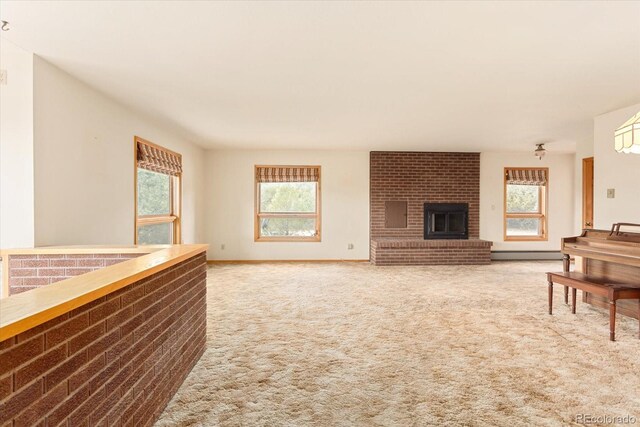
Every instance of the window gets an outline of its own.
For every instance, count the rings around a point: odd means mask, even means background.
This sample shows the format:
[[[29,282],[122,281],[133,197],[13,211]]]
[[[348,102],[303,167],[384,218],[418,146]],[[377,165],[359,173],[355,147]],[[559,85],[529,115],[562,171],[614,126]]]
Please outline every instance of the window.
[[[300,241],[319,242],[321,238],[320,197],[320,166],[255,166],[256,197],[255,210],[255,241]]]
[[[135,225],[134,244],[173,244],[180,243],[181,180],[182,170],[181,155],[139,138],[134,137],[136,165],[135,176]]]
[[[504,240],[511,241],[547,240],[547,208],[548,168],[505,168],[504,223]]]

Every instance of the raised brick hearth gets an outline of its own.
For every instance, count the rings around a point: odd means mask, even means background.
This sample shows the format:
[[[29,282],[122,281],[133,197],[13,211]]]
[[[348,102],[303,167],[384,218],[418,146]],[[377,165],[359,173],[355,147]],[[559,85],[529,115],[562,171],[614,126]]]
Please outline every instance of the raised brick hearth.
[[[459,240],[438,240],[380,238],[371,240],[371,262],[376,265],[450,265],[489,264],[491,260],[491,242],[479,239]]]
[[[370,152],[370,208],[371,262],[377,265],[477,264],[486,264],[490,262],[491,242],[479,239],[480,153],[403,152]],[[424,240],[424,203],[468,204],[468,240]],[[406,202],[406,227],[397,227],[397,220],[389,221],[386,217],[386,203]],[[395,224],[390,228],[389,223]]]

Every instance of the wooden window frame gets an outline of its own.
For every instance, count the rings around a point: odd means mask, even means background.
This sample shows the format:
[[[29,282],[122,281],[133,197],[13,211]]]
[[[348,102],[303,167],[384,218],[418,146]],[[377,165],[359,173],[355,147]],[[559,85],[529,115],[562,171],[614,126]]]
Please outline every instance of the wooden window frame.
[[[504,182],[503,203],[503,237],[504,241],[548,241],[548,205],[549,183],[549,169],[538,167],[505,167],[503,175]],[[546,174],[546,184],[538,186],[538,208],[538,212],[534,213],[507,213],[507,185],[508,178],[507,174],[508,170],[545,170]],[[536,236],[507,236],[507,219],[525,219],[527,218],[535,218],[540,219],[540,234]]]
[[[254,170],[254,242],[321,242],[321,166],[299,165],[255,165]],[[318,172],[318,179],[316,182],[316,209],[314,213],[260,213],[260,183],[257,178],[258,168],[317,168]],[[316,218],[316,232],[314,236],[302,236],[298,237],[290,236],[277,237],[271,236],[260,236],[260,218]]]
[[[181,232],[182,204],[182,172],[176,176],[170,174],[170,211],[169,215],[148,215],[138,216],[138,142],[155,147],[160,150],[168,152],[182,159],[181,154],[165,148],[135,135],[134,140],[134,244],[138,245],[138,227],[146,225],[168,223],[172,223],[172,240],[171,244],[182,244]]]

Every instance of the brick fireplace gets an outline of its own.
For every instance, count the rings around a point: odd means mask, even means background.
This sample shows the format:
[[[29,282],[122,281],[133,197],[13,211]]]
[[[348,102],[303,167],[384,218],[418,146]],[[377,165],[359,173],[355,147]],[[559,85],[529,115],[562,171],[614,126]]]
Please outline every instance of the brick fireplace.
[[[480,153],[402,152],[370,152],[370,216],[371,262],[377,265],[475,264],[485,264],[490,262],[491,242],[479,239]],[[428,206],[449,208],[465,206],[464,233],[452,233],[447,236],[435,234],[425,239],[428,226],[436,230],[449,227],[449,220],[453,230],[460,230],[459,216],[441,216],[439,211],[433,219],[437,224],[425,224],[425,211]]]

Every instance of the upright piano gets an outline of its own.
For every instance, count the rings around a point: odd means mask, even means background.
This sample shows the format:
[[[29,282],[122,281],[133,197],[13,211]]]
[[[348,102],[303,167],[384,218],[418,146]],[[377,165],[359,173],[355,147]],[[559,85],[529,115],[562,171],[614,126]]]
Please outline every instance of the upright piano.
[[[579,236],[562,238],[562,247],[564,271],[568,273],[570,265],[570,257],[576,257],[576,270],[588,275],[612,281],[618,282],[640,284],[640,233],[621,231],[621,227],[639,225],[620,223],[614,225],[611,231],[587,229]],[[638,301],[628,300],[621,300],[618,304],[618,313],[638,319],[639,318]],[[604,308],[610,307],[607,299],[584,291],[582,300],[587,303]],[[567,290],[565,287],[565,303],[568,299]]]

